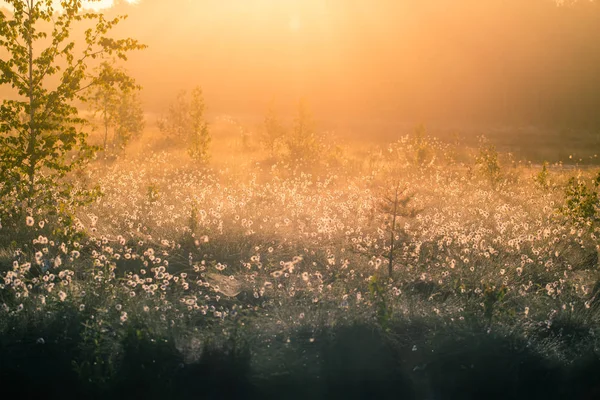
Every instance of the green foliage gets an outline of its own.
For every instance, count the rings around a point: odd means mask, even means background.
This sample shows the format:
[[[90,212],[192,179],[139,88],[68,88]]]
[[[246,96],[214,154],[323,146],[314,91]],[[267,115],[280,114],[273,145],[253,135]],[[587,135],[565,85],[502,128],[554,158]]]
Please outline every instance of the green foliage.
[[[181,140],[187,146],[189,156],[201,164],[206,164],[210,159],[210,149],[211,137],[205,117],[205,106],[202,89],[198,86],[192,90],[191,98],[188,102],[187,96],[185,90],[179,93],[175,102],[169,108],[167,116],[159,121],[159,129],[165,134],[175,139]]]
[[[575,222],[591,224],[598,221],[598,211],[600,208],[599,190],[600,186],[600,171],[590,186],[576,177],[570,178],[564,192],[565,196],[565,203],[561,210],[566,215],[572,218]]]
[[[501,170],[498,152],[497,151],[494,145],[488,144],[485,138],[481,138],[478,155],[476,157],[476,164],[479,168],[481,174],[493,184],[497,184],[501,177]]]
[[[297,113],[292,131],[286,136],[285,141],[289,159],[297,165],[304,167],[319,162],[323,152],[323,148],[322,139],[315,129],[314,122],[306,101],[302,99],[298,105]]]
[[[105,334],[111,331],[92,320],[87,320],[82,326],[81,336],[79,346],[79,357],[72,361],[73,368],[80,380],[101,389],[106,389],[115,377],[118,369],[118,341]],[[97,314],[102,315],[102,309]]]
[[[190,215],[189,225],[190,231],[193,235],[194,234],[198,228],[198,224],[199,212],[198,205],[195,201],[192,205]]]
[[[484,291],[484,300],[483,304],[484,306],[484,314],[487,319],[491,320],[494,310],[495,305],[503,300],[507,293],[508,289],[504,284],[499,288],[494,287],[496,286],[487,285]]]
[[[202,163],[206,163],[210,160],[209,148],[211,140],[210,134],[208,130],[208,125],[204,118],[205,105],[202,91],[200,87],[195,87],[192,92],[192,96],[190,112],[191,124],[191,133],[190,146],[188,152],[193,159]]]
[[[160,197],[160,191],[158,185],[153,182],[148,185],[147,190],[147,203],[152,204],[158,201]]]
[[[87,134],[82,128],[88,122],[79,116],[73,101],[87,100],[86,89],[95,84],[99,77],[88,68],[90,60],[111,56],[126,60],[126,52],[146,47],[131,39],[116,40],[105,35],[125,17],[106,20],[102,14],[85,12],[80,1],[62,1],[60,13],[55,8],[55,2],[51,0],[7,0],[10,11],[0,11],[0,51],[10,57],[0,59],[0,85],[11,86],[14,100],[5,99],[0,106],[0,199],[2,204],[13,206],[0,208],[0,219],[13,222],[14,227],[27,213],[58,214],[61,209],[71,209],[92,200],[97,192],[76,186],[69,178],[71,173],[83,167],[93,156],[96,148],[87,144]],[[84,31],[84,40],[77,49],[71,35],[77,23],[89,24],[94,26]]]
[[[535,183],[540,187],[544,189],[547,189],[549,185],[549,173],[547,168],[548,164],[547,162],[543,162],[542,169],[534,178]]]
[[[116,148],[124,149],[132,139],[139,136],[142,133],[145,126],[144,115],[138,92],[130,90],[123,93],[117,111],[116,118],[115,135],[114,139]]]
[[[108,149],[108,137],[110,128],[114,129],[113,147],[124,148],[133,136],[139,135],[144,127],[143,111],[137,94],[141,87],[135,83],[134,79],[122,68],[117,67],[114,62],[104,61],[97,69],[97,78],[89,89],[89,95],[88,100],[95,115],[100,115],[103,124],[104,132],[103,148],[106,153]]]
[[[263,130],[260,137],[260,141],[263,146],[269,153],[270,157],[274,157],[277,153],[282,141],[286,135],[286,131],[276,113],[273,104],[271,104],[263,121]]]
[[[186,140],[190,131],[190,105],[186,97],[187,97],[186,91],[182,91],[177,94],[175,101],[170,105],[166,116],[162,118],[158,121],[158,125],[161,132],[166,135],[171,139]]]
[[[386,296],[385,289],[381,284],[378,277],[374,275],[369,278],[369,292],[374,303],[375,303],[377,320],[381,327],[385,330],[387,330],[392,316],[392,312],[390,308],[387,304],[385,296]]]
[[[398,181],[393,187],[384,188],[384,193],[381,197],[378,204],[378,211],[384,215],[387,230],[389,230],[390,240],[390,248],[388,256],[388,275],[392,277],[397,238],[406,236],[404,230],[398,229],[398,217],[414,218],[420,210],[408,205],[414,197],[414,193],[408,193],[406,189],[401,189]]]
[[[426,135],[427,135],[425,126],[421,123],[415,130],[415,136],[414,134],[413,144],[415,151],[415,163],[422,166],[427,162],[430,157],[430,148]]]

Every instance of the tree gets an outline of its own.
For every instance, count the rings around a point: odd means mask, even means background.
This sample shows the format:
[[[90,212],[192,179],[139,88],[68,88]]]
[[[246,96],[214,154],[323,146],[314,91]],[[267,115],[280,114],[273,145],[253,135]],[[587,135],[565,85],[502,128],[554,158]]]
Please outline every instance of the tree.
[[[277,149],[281,141],[286,135],[285,129],[281,123],[275,111],[274,103],[271,103],[263,122],[263,126],[264,128],[260,138],[260,142],[269,153],[269,157],[275,157]]]
[[[380,212],[385,216],[386,221],[386,225],[389,230],[390,236],[390,250],[388,254],[388,275],[391,279],[393,272],[394,258],[396,247],[396,241],[406,235],[403,229],[398,230],[398,223],[397,219],[400,217],[410,218],[414,217],[421,211],[413,207],[410,207],[409,204],[414,197],[413,193],[407,193],[407,188],[401,189],[399,180],[394,185],[385,188],[377,207]]]
[[[137,90],[127,90],[122,93],[117,111],[116,120],[114,143],[117,148],[122,149],[134,138],[141,134],[145,125],[144,114]]]
[[[180,91],[177,95],[176,100],[172,103],[170,105],[166,116],[162,118],[158,121],[158,126],[161,132],[173,139],[177,139],[185,141],[190,128],[189,115],[189,104],[186,98],[187,96],[186,91]]]
[[[83,127],[88,121],[78,115],[74,102],[85,100],[86,89],[95,84],[99,78],[89,66],[93,60],[112,56],[126,61],[128,51],[146,48],[133,39],[115,39],[107,36],[108,32],[127,16],[123,16],[108,20],[100,13],[84,12],[81,0],[61,0],[59,7],[54,0],[7,0],[10,11],[0,10],[0,51],[4,54],[0,60],[0,85],[9,85],[14,91],[14,100],[3,100],[0,109],[0,198],[3,204],[16,205],[8,213],[14,217],[27,212],[55,212],[90,200],[92,192],[76,187],[68,177],[92,158],[96,149],[87,143],[87,134]],[[81,38],[76,42],[73,36],[76,25],[85,28]]]
[[[190,109],[190,118],[191,126],[188,152],[193,159],[205,164],[210,160],[209,148],[211,140],[210,134],[208,130],[208,125],[204,117],[205,105],[202,91],[200,87],[195,87],[192,92],[192,97]]]
[[[291,134],[286,137],[286,144],[290,159],[301,165],[308,164],[319,161],[323,147],[321,140],[315,129],[311,113],[305,100],[301,99],[298,104],[297,115],[294,121],[294,125]]]
[[[103,61],[96,70],[98,76],[89,90],[88,100],[95,114],[101,117],[104,130],[103,149],[106,154],[108,147],[109,129],[114,129],[113,146],[124,147],[129,141],[132,136],[141,133],[144,125],[143,120],[143,112],[137,94],[141,87],[127,73],[123,68],[116,67],[114,62]]]
[[[191,101],[187,101],[187,96],[185,91],[180,92],[177,96],[176,102],[170,105],[168,113],[166,117],[159,121],[159,129],[165,134],[175,139],[181,140],[187,147],[189,156],[198,162],[205,164],[209,161],[210,157],[209,149],[211,141],[211,135],[204,115],[205,111],[205,106],[202,89],[198,86],[192,90]]]

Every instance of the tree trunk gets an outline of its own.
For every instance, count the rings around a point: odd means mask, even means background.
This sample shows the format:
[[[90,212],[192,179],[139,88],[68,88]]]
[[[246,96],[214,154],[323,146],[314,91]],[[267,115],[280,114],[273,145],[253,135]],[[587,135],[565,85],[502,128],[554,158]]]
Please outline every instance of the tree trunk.
[[[34,4],[34,0],[28,0],[29,16],[29,29],[27,41],[28,53],[28,82],[29,118],[29,137],[26,156],[29,160],[29,164],[27,173],[28,177],[29,192],[27,202],[29,208],[33,205],[34,189],[37,159],[36,161],[35,151],[37,135],[35,124],[35,104],[34,93],[33,70],[33,39],[32,16]]]

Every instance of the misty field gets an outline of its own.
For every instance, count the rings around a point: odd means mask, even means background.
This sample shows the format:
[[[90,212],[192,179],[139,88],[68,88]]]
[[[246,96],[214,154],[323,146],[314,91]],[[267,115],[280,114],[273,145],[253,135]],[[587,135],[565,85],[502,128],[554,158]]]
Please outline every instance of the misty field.
[[[426,400],[535,399],[600,399],[600,59],[600,2],[569,0],[404,1],[264,0],[0,0],[0,398],[5,399],[395,399]]]
[[[39,216],[34,209],[14,226],[0,229],[0,380],[16,385],[24,396],[150,398],[376,398],[413,399],[598,398],[600,362],[600,302],[598,198],[599,168],[573,169],[530,167],[482,142],[479,148],[453,145],[416,132],[383,146],[344,146],[342,141],[306,166],[288,157],[270,157],[251,136],[234,134],[216,143],[212,164],[199,168],[182,147],[148,133],[115,158],[100,157],[76,178],[75,184],[97,184],[102,195],[72,215],[71,232],[57,231],[51,214]]]

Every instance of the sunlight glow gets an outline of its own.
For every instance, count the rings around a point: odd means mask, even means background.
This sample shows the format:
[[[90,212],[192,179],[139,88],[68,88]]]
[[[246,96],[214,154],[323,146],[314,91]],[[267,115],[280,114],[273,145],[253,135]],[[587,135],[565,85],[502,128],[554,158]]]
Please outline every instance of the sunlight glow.
[[[112,7],[115,3],[115,1],[113,0],[103,0],[99,1],[84,1],[83,4],[84,8],[94,10],[96,11]],[[123,0],[127,3],[132,4],[137,4],[142,0]]]

